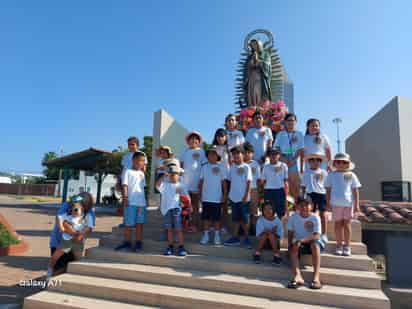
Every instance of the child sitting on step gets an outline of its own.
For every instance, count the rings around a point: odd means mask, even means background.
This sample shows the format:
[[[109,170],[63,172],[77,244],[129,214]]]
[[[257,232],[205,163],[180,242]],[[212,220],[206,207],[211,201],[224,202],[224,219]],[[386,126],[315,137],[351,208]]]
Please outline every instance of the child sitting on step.
[[[184,238],[182,228],[182,220],[181,195],[187,195],[187,191],[185,185],[181,183],[179,178],[183,171],[178,165],[171,164],[164,175],[159,178],[156,183],[156,187],[161,195],[160,209],[163,216],[163,223],[164,227],[167,231],[167,236],[168,246],[163,254],[169,256],[174,254],[173,235],[174,231],[176,232],[178,239],[179,246],[177,252],[178,256],[186,256],[187,253],[184,247]]]
[[[133,164],[132,169],[127,169],[124,173],[122,180],[123,201],[124,213],[124,242],[115,248],[116,251],[132,251],[131,238],[132,227],[136,227],[136,235],[135,252],[142,250],[142,237],[143,225],[146,220],[146,206],[147,206],[145,194],[145,175],[144,170],[146,157],[144,153],[140,151],[136,151],[133,156]]]
[[[333,162],[332,171],[327,177],[325,183],[327,199],[327,209],[332,211],[332,219],[335,224],[336,246],[336,255],[351,256],[351,251],[350,244],[352,231],[351,228],[351,222],[355,215],[359,214],[359,189],[361,185],[356,174],[352,172],[355,166],[351,160],[349,155],[345,153],[339,153],[335,155]]]
[[[262,215],[258,218],[256,226],[256,236],[258,239],[258,246],[252,260],[254,260],[256,264],[261,262],[261,252],[268,241],[273,252],[273,259],[272,263],[275,265],[280,265],[282,261],[280,254],[280,241],[283,236],[283,226],[281,221],[276,215],[273,211],[271,203],[265,200],[262,210]]]
[[[301,255],[309,254],[312,255],[313,266],[314,270],[313,279],[309,286],[312,289],[320,289],[322,286],[320,280],[320,254],[324,247],[324,245],[320,240],[321,228],[320,217],[312,213],[312,203],[309,198],[305,199],[306,198],[299,197],[297,201],[297,211],[289,218],[287,226],[288,230],[288,238],[289,254],[291,262],[292,278],[288,285],[288,288],[296,289],[304,284],[304,280],[299,269],[299,259]]]

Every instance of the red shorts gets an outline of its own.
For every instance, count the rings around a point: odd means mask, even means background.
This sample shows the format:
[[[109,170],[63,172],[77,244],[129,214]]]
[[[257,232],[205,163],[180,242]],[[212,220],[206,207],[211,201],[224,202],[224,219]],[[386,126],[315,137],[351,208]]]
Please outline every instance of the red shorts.
[[[354,218],[353,213],[353,208],[351,207],[333,206],[332,207],[332,220],[335,221],[350,220]]]

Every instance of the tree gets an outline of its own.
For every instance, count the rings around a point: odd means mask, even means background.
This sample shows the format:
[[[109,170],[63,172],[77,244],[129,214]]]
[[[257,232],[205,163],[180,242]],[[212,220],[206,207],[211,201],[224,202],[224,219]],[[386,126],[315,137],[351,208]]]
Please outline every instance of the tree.
[[[43,173],[46,177],[48,179],[52,179],[57,180],[59,177],[59,168],[54,167],[48,168],[47,166],[44,170],[43,168]],[[45,153],[42,160],[42,165],[44,165],[48,162],[58,158],[58,156],[56,152],[50,151],[46,153]]]
[[[143,147],[140,149],[146,154],[148,162],[146,173],[146,183],[149,184],[150,184],[151,176],[151,167],[152,157],[153,141],[153,137],[151,136],[144,136],[143,141],[144,139]]]

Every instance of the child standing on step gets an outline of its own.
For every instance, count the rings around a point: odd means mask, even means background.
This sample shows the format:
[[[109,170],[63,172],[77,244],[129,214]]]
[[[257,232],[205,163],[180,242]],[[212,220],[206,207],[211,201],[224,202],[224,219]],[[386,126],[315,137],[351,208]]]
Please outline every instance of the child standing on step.
[[[227,142],[228,148],[229,150],[234,147],[240,145],[242,145],[245,141],[244,135],[241,131],[237,129],[238,124],[236,118],[237,117],[233,114],[228,114],[225,119],[225,123],[227,136]]]
[[[145,194],[145,179],[144,168],[146,155],[142,152],[138,151],[133,154],[133,165],[132,169],[127,169],[124,173],[122,180],[123,206],[124,220],[124,242],[115,248],[116,251],[122,250],[132,250],[131,239],[131,231],[134,226],[136,229],[136,236],[135,251],[137,252],[142,249],[142,237],[143,225],[146,219],[146,206],[147,206]]]
[[[233,236],[223,244],[227,246],[240,246],[240,233],[239,229],[241,225],[245,236],[243,245],[248,248],[252,248],[248,236],[250,217],[250,197],[251,185],[253,178],[251,169],[248,164],[243,162],[244,151],[242,146],[236,146],[231,149],[231,154],[233,158],[234,162],[230,169],[228,176],[228,181],[230,182],[229,201],[232,213],[233,231]]]
[[[327,208],[328,210],[332,210],[332,219],[335,224],[336,248],[336,255],[351,256],[351,251],[350,244],[352,233],[351,226],[351,222],[355,215],[359,214],[359,189],[361,185],[356,174],[352,171],[355,166],[351,160],[349,155],[345,153],[339,153],[335,155],[333,162],[332,171],[327,177],[325,183],[326,190]]]
[[[174,254],[173,235],[174,231],[176,232],[179,245],[177,254],[180,256],[186,256],[187,253],[184,247],[184,238],[182,229],[181,202],[181,195],[187,195],[186,186],[179,180],[182,170],[179,166],[172,164],[168,166],[166,173],[159,178],[156,183],[156,189],[160,192],[161,196],[160,209],[163,216],[163,226],[167,231],[167,236],[168,246],[163,254],[169,256]]]
[[[267,152],[270,162],[264,165],[263,170],[261,176],[261,186],[264,192],[264,199],[270,203],[271,203],[273,210],[277,215],[278,219],[282,219],[285,215],[288,216],[288,205],[286,200],[286,196],[285,189],[287,185],[288,179],[288,168],[286,164],[280,161],[280,156],[281,154],[279,149],[269,149]]]
[[[303,195],[307,194],[310,198],[312,202],[313,206],[313,211],[315,212],[319,211],[320,216],[322,225],[322,231],[321,240],[326,244],[328,240],[327,237],[327,229],[326,206],[326,191],[324,183],[328,174],[325,169],[321,169],[321,165],[326,159],[322,153],[313,153],[305,157],[305,161],[309,166],[305,169],[301,184],[302,190]]]
[[[195,228],[199,229],[200,225],[199,206],[199,186],[201,166],[207,162],[204,150],[201,147],[202,143],[202,138],[199,132],[194,131],[190,133],[186,136],[186,142],[188,147],[181,155],[180,159],[181,163],[181,167],[184,169],[183,182],[189,192],[192,204],[193,210],[192,218],[193,222]]]
[[[248,142],[244,143],[244,149],[245,153],[244,157],[245,163],[249,165],[251,169],[252,173],[252,178],[253,178],[252,182],[251,193],[251,225],[254,226],[256,225],[256,219],[258,215],[259,195],[259,184],[261,176],[261,168],[258,162],[253,159],[254,154],[254,150],[253,145]]]
[[[226,170],[218,163],[221,159],[216,146],[211,146],[206,153],[208,159],[208,163],[202,166],[200,179],[199,190],[202,203],[202,212],[201,216],[204,224],[204,229],[203,236],[200,242],[201,244],[205,245],[209,243],[209,228],[212,223],[214,227],[214,245],[221,245],[220,229],[221,211],[222,205],[225,201],[227,197],[227,184],[226,180],[227,176]]]
[[[275,265],[280,265],[282,261],[280,254],[280,242],[283,236],[283,226],[281,220],[277,217],[273,211],[272,206],[270,202],[265,201],[262,210],[262,214],[257,221],[256,230],[256,236],[258,239],[258,246],[252,260],[254,260],[256,264],[261,262],[261,252],[267,242],[269,241],[271,248],[273,252],[273,259],[272,263]]]
[[[289,218],[287,227],[288,229],[288,239],[289,253],[291,262],[292,278],[287,287],[295,289],[304,284],[304,280],[299,269],[299,259],[301,255],[309,254],[312,255],[312,261],[314,270],[313,279],[309,286],[312,289],[318,289],[322,288],[320,280],[320,253],[324,246],[320,239],[321,228],[320,219],[317,215],[312,213],[312,205],[310,199],[299,198],[297,201],[297,211]]]
[[[253,159],[262,165],[265,163],[265,157],[266,151],[272,147],[273,137],[271,129],[265,126],[264,125],[264,120],[263,116],[261,112],[258,111],[253,114],[254,127],[250,128],[247,132],[246,137],[246,141],[252,144],[254,149],[254,157]]]
[[[330,162],[332,158],[332,152],[330,143],[328,138],[325,134],[321,132],[320,127],[320,120],[312,118],[306,121],[306,132],[304,138],[304,157],[315,153],[320,154],[325,158],[321,164],[321,168],[326,170],[328,167],[328,162]],[[304,169],[309,168],[307,164]]]

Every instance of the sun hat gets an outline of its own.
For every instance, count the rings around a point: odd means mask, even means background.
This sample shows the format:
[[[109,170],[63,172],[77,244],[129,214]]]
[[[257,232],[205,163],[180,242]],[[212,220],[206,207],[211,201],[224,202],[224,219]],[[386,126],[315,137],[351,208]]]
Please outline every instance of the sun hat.
[[[337,161],[344,161],[349,163],[349,167],[346,169],[349,171],[353,170],[355,168],[355,164],[351,161],[351,158],[349,154],[345,153],[337,153],[334,158],[332,162],[331,167],[334,170],[336,170],[335,163]]]
[[[160,152],[163,150],[166,150],[168,152],[169,156],[173,155],[173,151],[172,151],[171,147],[164,145],[160,145],[156,150],[157,157],[158,156],[160,156]]]
[[[314,153],[306,155],[304,159],[305,161],[309,161],[311,159],[321,159],[322,161],[323,162],[327,160],[326,156],[322,153],[321,153],[317,152],[319,153]]]
[[[189,139],[189,138],[193,136],[197,136],[199,138],[200,142],[201,145],[203,142],[203,140],[201,134],[197,131],[193,131],[187,134],[185,139],[187,144]]]
[[[218,152],[218,149],[216,145],[212,145],[206,152],[206,157],[208,157],[209,153],[214,152],[217,156],[218,160],[216,161],[221,161],[221,157]]]
[[[173,165],[169,165],[167,171],[168,174],[183,174],[183,169],[176,165],[172,164]]]
[[[169,158],[171,159],[167,159],[163,161],[163,166],[168,167],[172,165],[174,165],[180,168],[180,161],[178,159],[174,158]]]

